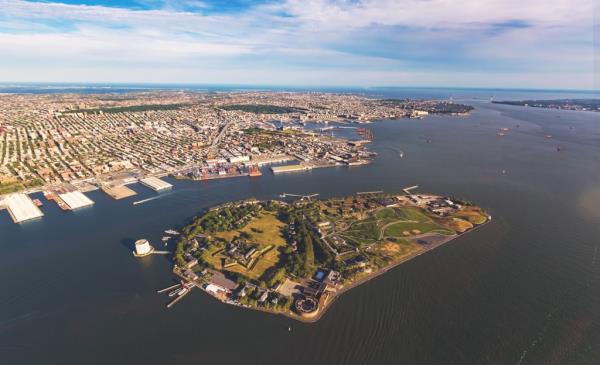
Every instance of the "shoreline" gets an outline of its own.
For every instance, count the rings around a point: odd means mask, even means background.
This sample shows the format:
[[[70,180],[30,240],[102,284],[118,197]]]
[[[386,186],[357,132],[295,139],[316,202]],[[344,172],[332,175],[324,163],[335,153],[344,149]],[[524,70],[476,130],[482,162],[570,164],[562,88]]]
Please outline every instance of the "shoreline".
[[[320,320],[325,313],[329,310],[340,296],[351,290],[376,278],[401,265],[441,246],[443,246],[468,233],[485,226],[492,221],[489,214],[488,219],[483,223],[476,226],[464,232],[447,238],[437,243],[434,243],[427,246],[423,245],[424,249],[409,254],[397,261],[348,284],[343,286],[338,290],[332,294],[326,304],[312,317],[304,317],[289,310],[285,312],[276,311],[266,308],[254,307],[246,306],[223,300],[215,295],[205,290],[202,286],[195,283],[196,286],[206,294],[224,304],[246,309],[277,315],[281,315],[298,321],[304,323],[315,323]],[[174,267],[172,271],[175,275],[184,280],[189,280]]]

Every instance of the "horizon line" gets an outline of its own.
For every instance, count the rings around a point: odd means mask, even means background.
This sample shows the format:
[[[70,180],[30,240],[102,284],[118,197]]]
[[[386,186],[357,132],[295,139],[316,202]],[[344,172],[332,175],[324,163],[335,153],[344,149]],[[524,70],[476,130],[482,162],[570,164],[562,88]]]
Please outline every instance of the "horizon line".
[[[175,87],[179,86],[184,87],[212,86],[243,87],[278,88],[286,88],[309,89],[313,88],[322,89],[399,89],[403,88],[422,89],[444,89],[467,90],[496,90],[519,91],[555,91],[586,92],[595,94],[600,93],[600,89],[556,88],[528,87],[509,87],[479,86],[435,86],[431,85],[425,86],[422,85],[418,86],[414,85],[382,86],[373,85],[369,86],[351,85],[291,85],[277,84],[231,83],[197,83],[175,82],[171,83],[161,82],[102,82],[92,81],[88,82],[52,81],[48,82],[40,81],[0,81],[0,87],[3,86],[13,85],[17,86],[22,85],[62,85],[66,86],[73,85],[87,85],[91,86],[102,85],[113,86],[111,85],[132,86],[168,86]]]

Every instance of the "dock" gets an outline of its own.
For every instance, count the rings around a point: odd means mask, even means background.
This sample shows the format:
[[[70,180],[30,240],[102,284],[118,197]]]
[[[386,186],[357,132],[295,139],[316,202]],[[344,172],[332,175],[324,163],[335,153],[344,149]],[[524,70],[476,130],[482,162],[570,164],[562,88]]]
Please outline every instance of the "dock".
[[[46,199],[50,201],[54,201],[61,209],[66,211],[70,209],[68,205],[56,194],[53,192],[47,191],[49,192],[44,192],[44,195]]]
[[[271,169],[274,174],[292,172],[303,171],[312,169],[312,167],[308,165],[304,165],[296,164],[298,165],[293,165],[275,166],[271,167]]]
[[[66,204],[70,210],[74,210],[91,206],[95,203],[82,193],[78,191],[74,191],[66,193],[62,194],[59,194],[60,199]]]
[[[21,193],[15,193],[8,196],[4,199],[4,203],[11,217],[15,223],[19,223],[30,220],[42,217],[44,215],[41,210],[37,207],[29,196],[25,194]]]
[[[136,195],[137,194],[135,191],[128,187],[124,185],[117,186],[105,185],[106,186],[102,186],[102,190],[111,197],[116,200],[124,199],[125,198]]]
[[[156,177],[151,176],[146,178],[140,179],[140,183],[158,192],[172,188],[172,185]]]
[[[418,188],[419,187],[418,185],[414,185],[414,186],[404,188],[403,190],[402,188],[403,191],[406,195],[410,195],[410,191]]]

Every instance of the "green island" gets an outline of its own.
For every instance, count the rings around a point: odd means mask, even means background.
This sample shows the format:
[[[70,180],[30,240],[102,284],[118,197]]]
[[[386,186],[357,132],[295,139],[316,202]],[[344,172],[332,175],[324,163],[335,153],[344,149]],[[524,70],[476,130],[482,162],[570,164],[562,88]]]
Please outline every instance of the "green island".
[[[229,203],[210,209],[183,228],[176,248],[173,272],[186,283],[200,288],[225,303],[286,316],[306,322],[316,321],[334,301],[336,297],[397,265],[439,246],[489,221],[491,217],[476,205],[453,198],[427,194],[411,194],[407,189],[402,194],[362,193],[342,198],[318,199],[305,198],[290,202],[279,200],[262,201],[250,200]]]

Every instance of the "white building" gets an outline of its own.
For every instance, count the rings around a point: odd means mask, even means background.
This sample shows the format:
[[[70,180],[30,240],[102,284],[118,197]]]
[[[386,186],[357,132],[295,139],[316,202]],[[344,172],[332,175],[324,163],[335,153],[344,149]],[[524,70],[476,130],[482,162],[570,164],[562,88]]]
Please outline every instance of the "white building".
[[[143,257],[149,255],[153,253],[154,249],[146,239],[140,239],[135,242],[135,249],[134,256],[139,257]]]

